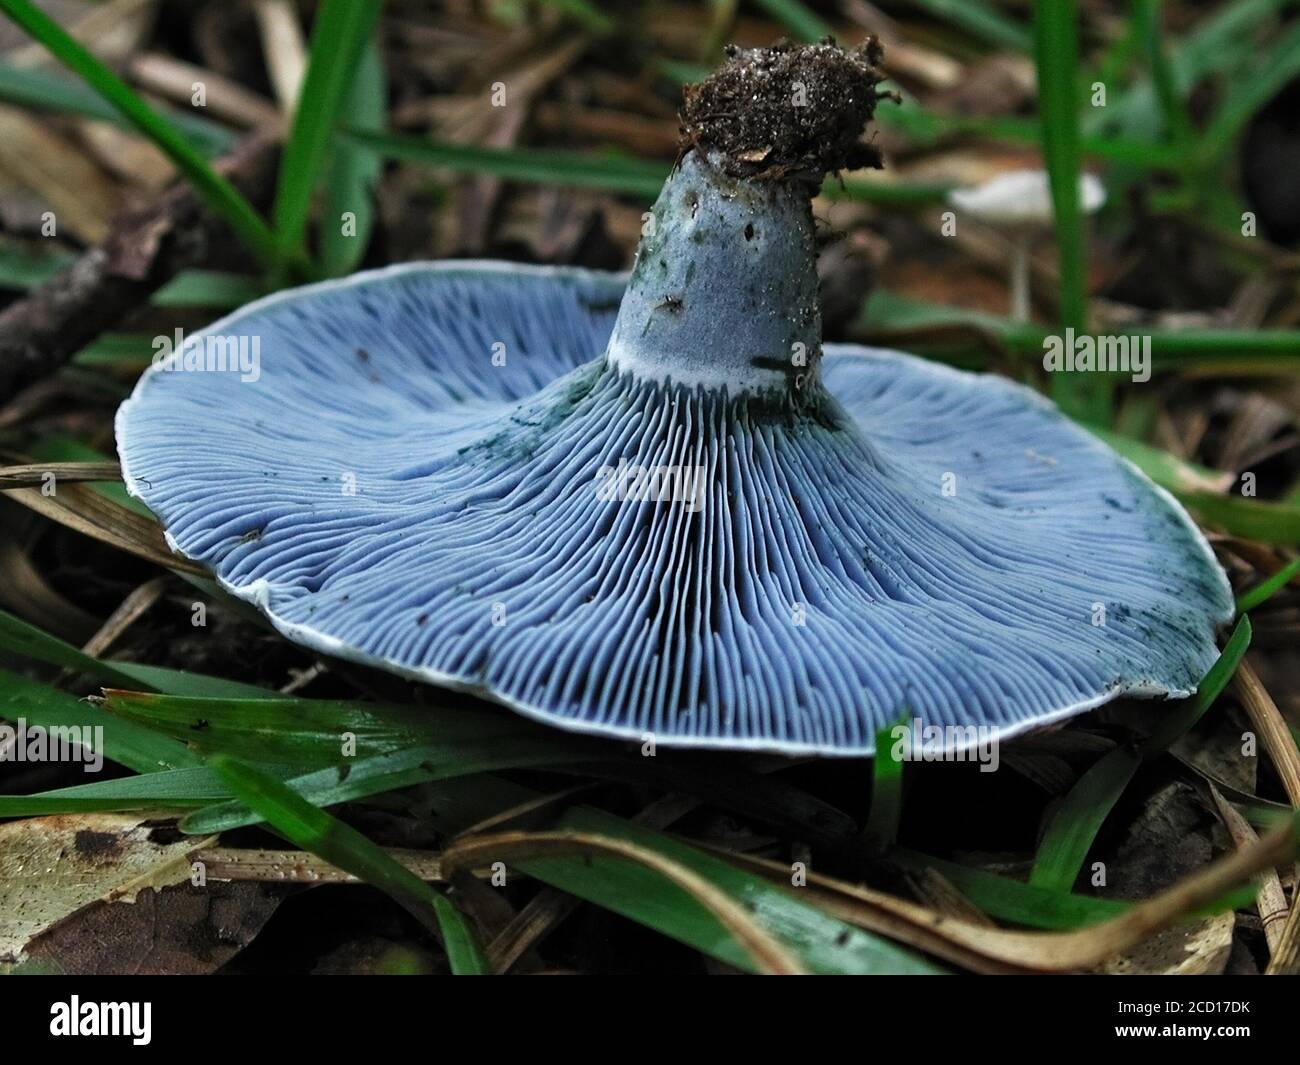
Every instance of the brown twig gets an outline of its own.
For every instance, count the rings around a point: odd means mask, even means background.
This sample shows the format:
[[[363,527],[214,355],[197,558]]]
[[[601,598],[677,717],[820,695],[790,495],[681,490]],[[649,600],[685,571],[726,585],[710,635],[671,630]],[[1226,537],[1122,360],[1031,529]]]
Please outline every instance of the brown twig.
[[[120,217],[105,242],[85,252],[69,266],[0,312],[0,400],[55,371],[71,356],[137,306],[178,273],[210,260],[215,246],[229,234],[224,222],[208,212],[190,187],[178,184],[148,206]],[[278,147],[272,135],[261,131],[244,140],[233,152],[216,166],[256,205],[263,205],[271,198]]]

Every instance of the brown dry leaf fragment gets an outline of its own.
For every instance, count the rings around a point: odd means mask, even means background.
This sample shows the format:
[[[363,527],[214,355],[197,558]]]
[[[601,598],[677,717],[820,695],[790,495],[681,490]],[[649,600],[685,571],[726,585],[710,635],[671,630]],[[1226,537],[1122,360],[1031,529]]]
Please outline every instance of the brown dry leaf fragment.
[[[140,894],[134,905],[124,906],[108,902],[96,903],[60,922],[32,941],[26,955],[34,967],[76,975],[205,975],[215,971],[251,942],[279,905],[286,888],[253,883],[226,883],[210,881],[203,887],[180,884]]]
[[[159,889],[191,879],[190,855],[209,841],[185,837],[178,842],[158,842],[147,823],[165,815],[136,813],[128,814],[99,813],[23,819],[0,825],[0,963],[20,962],[33,938],[96,902],[131,903],[146,889]]]

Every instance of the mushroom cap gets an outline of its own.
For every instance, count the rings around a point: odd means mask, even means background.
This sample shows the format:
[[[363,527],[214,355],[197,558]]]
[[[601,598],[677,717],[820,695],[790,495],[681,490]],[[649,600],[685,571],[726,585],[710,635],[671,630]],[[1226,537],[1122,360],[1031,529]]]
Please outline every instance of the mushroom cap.
[[[1005,172],[975,186],[953,190],[948,195],[949,203],[989,224],[1011,226],[1049,225],[1054,217],[1048,175],[1043,169],[1026,169]],[[1106,201],[1105,188],[1095,175],[1085,172],[1079,176],[1079,193],[1081,208],[1085,214],[1095,213]]]
[[[277,294],[252,304],[190,339],[196,350],[241,338],[260,345],[260,375],[151,368],[118,412],[116,430],[127,489],[159,515],[174,549],[208,566],[229,592],[258,606],[285,636],[320,652],[482,695],[562,728],[676,744],[848,755],[871,753],[876,730],[903,717],[941,726],[987,726],[1000,737],[1081,712],[1121,695],[1186,697],[1216,657],[1215,630],[1234,613],[1229,587],[1205,540],[1173,499],[1029,389],[995,376],[966,374],[895,352],[826,344],[820,371],[830,399],[816,414],[794,407],[773,412],[743,395],[644,379],[602,359],[627,278],[579,270],[455,262],[405,265]],[[680,471],[678,503],[638,495],[631,466]],[[603,493],[623,470],[623,490]]]

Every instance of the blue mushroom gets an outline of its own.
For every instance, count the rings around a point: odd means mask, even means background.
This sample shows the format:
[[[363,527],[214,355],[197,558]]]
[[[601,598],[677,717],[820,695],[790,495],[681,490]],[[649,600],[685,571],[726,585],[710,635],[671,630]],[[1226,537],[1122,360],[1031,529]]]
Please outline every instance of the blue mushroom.
[[[1121,696],[1187,697],[1216,656],[1215,632],[1234,612],[1228,583],[1203,536],[1171,497],[1031,390],[996,376],[964,374],[901,353],[821,342],[810,193],[838,160],[811,156],[804,143],[744,146],[752,132],[690,126],[691,143],[657,200],[631,276],[471,261],[399,266],[270,296],[220,321],[149,371],[116,417],[126,487],[161,518],[174,549],[208,566],[228,591],[257,605],[286,637],[323,653],[484,696],[560,728],[675,745],[856,756],[873,752],[876,730],[901,718],[1002,736],[1063,719]],[[806,54],[822,47],[737,53],[724,70],[785,93]],[[835,50],[855,74],[873,58]]]

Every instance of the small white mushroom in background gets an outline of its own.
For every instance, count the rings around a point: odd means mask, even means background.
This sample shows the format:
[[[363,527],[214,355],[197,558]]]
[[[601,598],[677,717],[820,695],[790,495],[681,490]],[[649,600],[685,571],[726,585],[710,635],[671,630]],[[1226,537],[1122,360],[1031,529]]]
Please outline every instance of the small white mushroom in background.
[[[1048,175],[1043,169],[1006,172],[975,186],[953,190],[948,197],[951,205],[1004,234],[1011,244],[1010,278],[1010,317],[1016,321],[1028,321],[1030,316],[1029,255],[1031,239],[1052,227],[1053,213]],[[1080,176],[1079,193],[1083,214],[1092,214],[1104,204],[1106,195],[1104,187],[1095,175],[1085,173]]]

